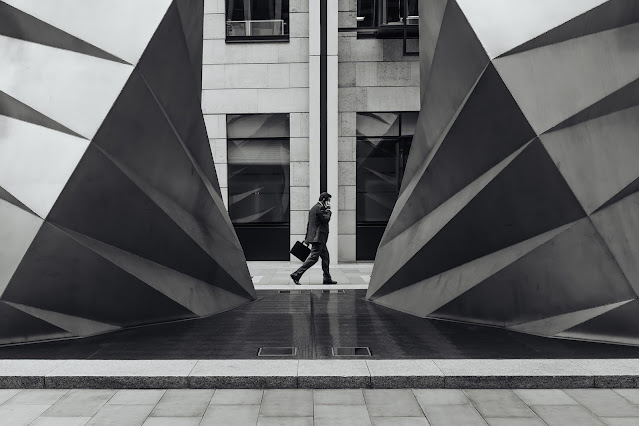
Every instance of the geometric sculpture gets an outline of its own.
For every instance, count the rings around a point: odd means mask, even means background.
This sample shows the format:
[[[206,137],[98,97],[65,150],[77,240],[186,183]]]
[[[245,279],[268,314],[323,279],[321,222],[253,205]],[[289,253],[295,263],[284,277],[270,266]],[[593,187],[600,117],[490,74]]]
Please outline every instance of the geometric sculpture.
[[[540,335],[639,344],[639,90],[639,2],[631,0],[580,0],[560,2],[553,0],[438,0],[421,4],[424,32],[434,38],[421,44],[422,69],[431,71],[422,77],[422,109],[410,153],[400,195],[378,250],[367,298],[376,303],[419,316],[457,320],[500,327]]]
[[[200,105],[201,80],[203,1],[184,0],[7,0],[0,3],[0,249],[0,343],[21,342],[64,337],[87,336],[131,326],[210,315],[242,305],[256,298],[244,255],[222,201]]]

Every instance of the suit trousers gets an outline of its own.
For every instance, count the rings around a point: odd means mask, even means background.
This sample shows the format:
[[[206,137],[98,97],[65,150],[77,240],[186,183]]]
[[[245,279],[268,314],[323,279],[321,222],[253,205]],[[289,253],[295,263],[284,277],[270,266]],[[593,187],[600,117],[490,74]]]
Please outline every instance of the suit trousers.
[[[298,279],[321,258],[322,264],[321,262],[323,273],[323,280],[327,281],[331,280],[331,277],[329,269],[330,263],[330,258],[328,250],[325,243],[311,243],[311,251],[309,255],[305,261],[299,269],[293,273]]]

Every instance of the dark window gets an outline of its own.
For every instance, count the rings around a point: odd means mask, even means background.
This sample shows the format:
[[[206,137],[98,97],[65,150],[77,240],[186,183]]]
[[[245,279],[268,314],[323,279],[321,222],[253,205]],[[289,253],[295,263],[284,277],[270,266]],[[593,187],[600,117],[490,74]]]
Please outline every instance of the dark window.
[[[358,0],[357,5],[357,18],[358,36],[367,37],[374,36],[380,38],[404,38],[404,40],[416,40],[419,38],[419,23],[418,0]],[[414,43],[411,41],[408,50],[405,46],[404,50],[409,54],[413,54]]]
[[[257,114],[253,115],[227,115],[229,214],[233,223],[248,260],[288,260],[290,219],[289,206],[290,183],[289,114]]]
[[[231,41],[254,40],[287,40],[289,33],[289,0],[227,0],[226,9],[226,40]]]
[[[418,113],[414,112],[402,113],[358,113],[356,122],[357,136],[356,156],[357,160],[357,251],[356,255],[358,260],[373,260],[378,246],[397,199],[410,149]]]

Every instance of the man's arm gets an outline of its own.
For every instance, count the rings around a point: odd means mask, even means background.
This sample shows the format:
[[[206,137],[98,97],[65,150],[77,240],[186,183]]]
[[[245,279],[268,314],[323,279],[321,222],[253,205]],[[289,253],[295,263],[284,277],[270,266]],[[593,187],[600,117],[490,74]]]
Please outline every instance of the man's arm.
[[[328,224],[330,220],[332,214],[331,210],[325,207],[321,207],[318,212],[318,217],[320,221],[324,224]]]

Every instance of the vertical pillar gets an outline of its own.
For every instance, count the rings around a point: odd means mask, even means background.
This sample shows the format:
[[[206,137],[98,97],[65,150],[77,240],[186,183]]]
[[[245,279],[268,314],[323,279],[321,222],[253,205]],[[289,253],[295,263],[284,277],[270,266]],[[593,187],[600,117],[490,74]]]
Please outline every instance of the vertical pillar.
[[[321,12],[322,2],[318,0],[309,0],[309,208],[316,202],[320,192],[320,188],[321,168],[320,164],[321,150],[321,104],[320,100],[321,86],[321,66],[320,62],[321,50],[321,38],[322,34],[321,25]]]
[[[344,200],[339,200],[338,193],[338,106],[338,1],[327,0],[326,19],[326,77],[325,81],[326,87],[325,109],[326,113],[326,177],[327,191],[333,196],[332,203],[333,215],[331,221],[331,230],[328,243],[328,248],[331,255],[332,263],[338,263],[338,230],[339,210]]]
[[[330,0],[309,1],[309,161],[309,207],[316,202],[320,193],[326,191],[332,195],[332,215],[328,245],[332,263],[338,263],[338,215],[340,201],[338,197],[338,114],[337,94],[338,82],[337,40],[338,32],[338,1]]]

